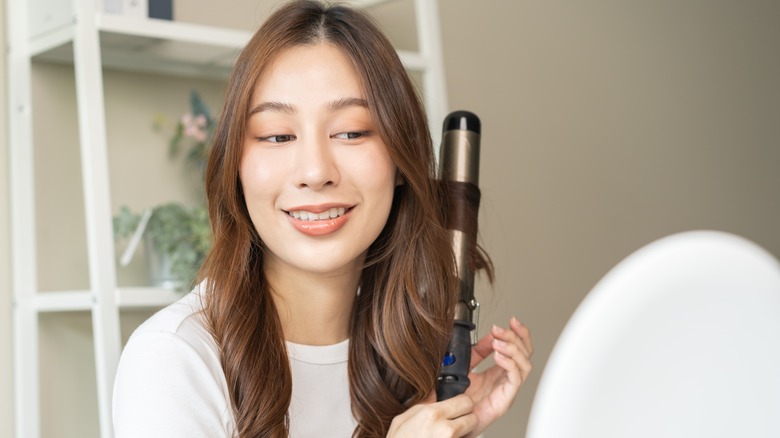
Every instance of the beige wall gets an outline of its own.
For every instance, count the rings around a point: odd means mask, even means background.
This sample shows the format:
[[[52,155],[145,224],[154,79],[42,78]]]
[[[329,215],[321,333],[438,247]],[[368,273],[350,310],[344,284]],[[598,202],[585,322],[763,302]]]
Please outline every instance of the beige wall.
[[[584,295],[613,265],[639,247],[662,236],[684,230],[704,228],[724,230],[744,235],[780,256],[780,50],[780,2],[718,0],[625,2],[620,0],[579,1],[492,1],[446,0],[441,9],[451,107],[471,108],[483,118],[482,206],[482,236],[497,265],[498,279],[494,294],[486,293],[489,310],[486,322],[517,314],[531,327],[537,347],[536,370],[510,416],[500,423],[501,431],[488,436],[517,437],[524,427],[533,391],[549,353],[564,324]]]
[[[522,436],[534,390],[547,357],[564,323],[587,292],[613,265],[639,247],[659,237],[682,230],[707,228],[738,232],[780,255],[780,132],[777,127],[780,116],[780,2],[709,0],[639,2],[612,0],[559,2],[439,0],[450,107],[475,110],[483,120],[481,239],[496,263],[498,278],[493,292],[483,285],[478,291],[483,305],[483,326],[516,315],[531,327],[537,349],[536,370],[510,413],[486,435],[491,438]],[[106,76],[114,206],[151,204],[165,197],[188,199],[187,188],[176,182],[149,122],[156,113],[178,116],[189,88],[198,87],[216,106],[222,89],[215,83],[111,72]],[[71,287],[85,286],[84,247],[59,238],[64,231],[82,243],[83,227],[79,229],[81,195],[62,181],[79,182],[71,71],[63,66],[35,65],[36,119],[50,122],[45,131],[36,131],[37,147],[56,160],[38,180],[40,209],[67,213],[55,222],[39,223],[39,233],[46,237],[41,246],[42,289],[56,277]],[[41,377],[50,397],[44,406],[44,436],[81,437],[97,434],[89,320],[86,314],[45,317],[42,322],[42,356],[58,366],[45,367]],[[7,147],[0,148],[0,372],[0,388],[11,386],[10,313],[7,192]],[[179,12],[187,21],[216,23],[237,28],[250,28],[269,2],[234,0],[250,14],[237,14],[230,8],[206,10],[206,3]],[[10,438],[12,411],[10,391],[0,391],[0,438]],[[156,188],[143,195],[133,189],[140,168]],[[124,283],[138,282],[143,270],[137,265],[119,276]],[[403,27],[393,18],[388,28],[396,41],[406,45]],[[141,313],[124,314],[126,332],[147,314]],[[71,265],[58,263],[65,252]],[[6,110],[2,89],[0,115]]]

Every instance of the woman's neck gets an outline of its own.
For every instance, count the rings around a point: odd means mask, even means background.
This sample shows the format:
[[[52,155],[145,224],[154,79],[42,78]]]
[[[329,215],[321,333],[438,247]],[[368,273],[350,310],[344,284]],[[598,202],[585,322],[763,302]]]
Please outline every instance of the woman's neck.
[[[286,341],[308,345],[330,345],[343,341],[349,337],[351,314],[360,278],[360,269],[356,268],[333,274],[321,274],[297,271],[291,272],[290,268],[272,263],[265,263],[264,272],[274,299]]]

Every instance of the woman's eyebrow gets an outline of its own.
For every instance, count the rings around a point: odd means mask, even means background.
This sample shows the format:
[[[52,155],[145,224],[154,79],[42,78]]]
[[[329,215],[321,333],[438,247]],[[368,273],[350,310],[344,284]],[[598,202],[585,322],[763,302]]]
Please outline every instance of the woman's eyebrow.
[[[265,111],[269,111],[282,112],[289,114],[296,113],[296,108],[292,105],[286,103],[271,101],[268,102],[263,102],[257,105],[250,110],[249,116]]]
[[[366,100],[361,98],[350,97],[346,97],[330,102],[328,106],[330,111],[334,112],[348,107],[357,106],[368,108],[368,104]]]
[[[262,112],[267,111],[281,112],[289,114],[293,114],[297,112],[297,108],[293,105],[281,102],[273,101],[267,101],[257,105],[250,110],[249,116]],[[365,99],[352,97],[347,97],[331,101],[328,105],[328,109],[332,112],[338,111],[345,108],[356,106],[368,108],[368,104]]]

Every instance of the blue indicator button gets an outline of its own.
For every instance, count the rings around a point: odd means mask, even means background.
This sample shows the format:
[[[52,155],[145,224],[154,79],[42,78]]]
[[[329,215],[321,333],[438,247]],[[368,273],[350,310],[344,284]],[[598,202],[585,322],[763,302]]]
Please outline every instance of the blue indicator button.
[[[445,355],[444,360],[443,358],[442,366],[448,366],[452,365],[456,362],[456,358],[452,353],[448,352]]]

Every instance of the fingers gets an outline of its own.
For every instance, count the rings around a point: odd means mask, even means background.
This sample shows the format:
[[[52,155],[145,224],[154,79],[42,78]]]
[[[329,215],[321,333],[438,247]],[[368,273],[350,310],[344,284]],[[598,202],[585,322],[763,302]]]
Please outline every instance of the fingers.
[[[500,384],[493,388],[492,401],[496,401],[493,407],[497,415],[502,415],[508,410],[517,394],[525,378],[521,369],[516,360],[502,353],[497,350],[494,354],[494,360],[497,366],[505,370],[505,380]]]
[[[440,402],[436,402],[436,395],[434,391],[423,402],[412,407],[398,417],[409,419],[409,418],[421,415],[421,412],[435,420],[442,419],[453,419],[468,413],[473,409],[473,402],[471,398],[463,394],[459,395],[447,400]]]
[[[530,357],[533,351],[533,347],[530,341],[530,334],[527,328],[513,317],[510,321],[511,330],[499,326],[493,325],[491,329],[491,334],[497,339],[518,345],[525,354]]]
[[[450,419],[454,419],[469,413],[473,410],[474,403],[471,398],[463,394],[462,394],[440,403],[440,407],[443,418]]]
[[[495,339],[492,343],[492,347],[497,353],[494,358],[497,364],[506,370],[509,381],[514,385],[518,385],[524,381],[530,373],[532,369],[532,365],[530,361],[530,357],[533,351],[533,347],[530,341],[530,334],[527,328],[514,318],[510,320],[511,330],[496,326],[491,329],[491,333]],[[510,359],[510,361],[502,360],[504,359]]]
[[[533,355],[533,351],[534,351],[532,343],[529,329],[516,318],[512,317],[510,320],[510,326],[515,334],[520,338],[529,354],[529,356]]]
[[[422,403],[414,406],[402,414],[394,418],[387,436],[391,437],[461,437],[474,429],[478,423],[478,418],[473,412],[474,404],[471,398],[466,395],[462,394],[445,401],[433,403]]]
[[[469,436],[478,434],[498,418],[505,414],[511,406],[521,386],[529,375],[532,369],[530,358],[534,349],[528,329],[514,317],[510,320],[509,329],[493,325],[489,333],[473,346],[471,365],[472,369],[486,358],[492,354],[494,358],[495,365],[481,372],[470,374],[471,385],[467,390],[466,394],[472,396],[475,404],[474,411],[478,419],[478,424]]]
[[[470,369],[474,368],[493,352],[492,342],[494,338],[490,333],[480,339],[472,348],[472,351],[470,365]]]
[[[493,346],[495,351],[494,356],[495,363],[507,372],[507,378],[511,385],[519,387],[521,383],[525,381],[533,368],[528,355],[520,344],[494,339]]]
[[[466,435],[477,427],[479,420],[477,415],[472,412],[461,416],[453,420],[452,419],[452,424],[451,433],[453,437],[461,437]],[[435,435],[438,437],[439,435]]]
[[[493,326],[490,333],[482,338],[472,347],[472,351],[470,365],[470,369],[474,368],[493,352],[493,339],[499,339],[508,342],[516,342],[520,344],[523,352],[529,359],[533,354],[533,346],[528,328],[513,316],[510,320],[510,331],[498,326]]]

